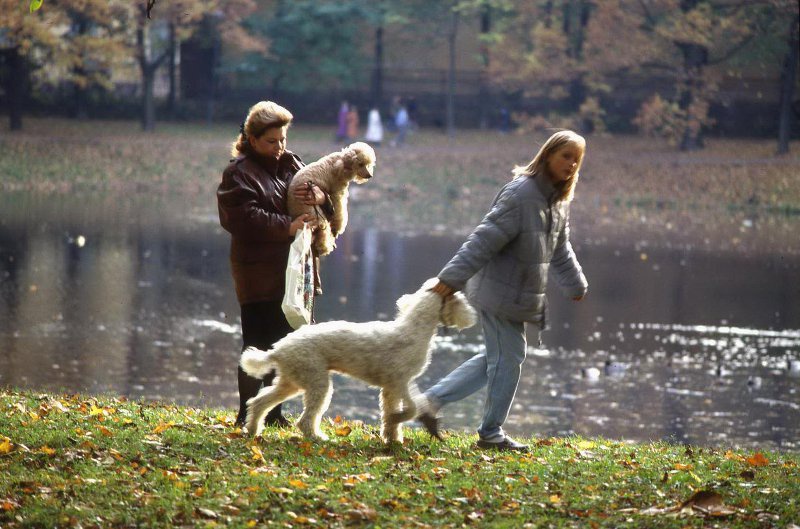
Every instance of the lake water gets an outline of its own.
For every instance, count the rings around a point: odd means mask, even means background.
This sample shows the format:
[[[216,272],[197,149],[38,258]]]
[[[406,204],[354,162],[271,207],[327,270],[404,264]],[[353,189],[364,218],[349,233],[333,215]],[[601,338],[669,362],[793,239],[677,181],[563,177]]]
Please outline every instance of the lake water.
[[[516,435],[596,435],[637,441],[661,439],[691,443],[800,450],[800,257],[793,255],[747,255],[691,249],[647,248],[625,243],[584,244],[576,237],[573,241],[590,283],[590,293],[581,304],[563,299],[554,282],[550,294],[552,328],[544,333],[544,349],[531,348],[507,429]],[[98,392],[201,406],[236,406],[235,370],[240,347],[238,312],[228,268],[228,236],[218,227],[214,203],[184,204],[157,198],[146,201],[113,197],[49,198],[24,194],[8,194],[0,199],[0,385],[51,391]],[[372,230],[355,222],[323,265],[324,296],[318,299],[317,320],[342,319],[360,321],[392,318],[395,300],[435,274],[460,245],[462,238],[430,235],[404,236]],[[462,333],[440,333],[430,369],[419,380],[423,389],[482,347],[478,328]],[[337,375],[330,414],[377,423],[377,390]],[[484,395],[480,393],[445,409],[445,427],[469,431],[477,427]],[[299,400],[287,405],[290,412],[299,412]]]

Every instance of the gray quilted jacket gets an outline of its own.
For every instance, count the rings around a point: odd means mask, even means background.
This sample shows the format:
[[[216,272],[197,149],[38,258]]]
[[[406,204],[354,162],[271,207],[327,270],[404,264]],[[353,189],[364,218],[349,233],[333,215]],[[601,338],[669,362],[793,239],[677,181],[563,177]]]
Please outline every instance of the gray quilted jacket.
[[[524,321],[537,323],[542,329],[545,325],[546,293],[548,273],[551,263],[561,289],[571,298],[586,294],[588,284],[569,241],[569,202],[553,201],[557,191],[545,176],[517,177],[505,185],[495,198],[488,213],[438,275],[441,281],[458,290],[466,290],[466,295],[473,305],[511,321]]]

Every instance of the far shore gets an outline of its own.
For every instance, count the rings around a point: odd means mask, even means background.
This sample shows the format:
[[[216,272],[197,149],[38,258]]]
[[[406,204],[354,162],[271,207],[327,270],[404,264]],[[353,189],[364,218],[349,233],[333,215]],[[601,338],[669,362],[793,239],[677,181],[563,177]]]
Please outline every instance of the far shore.
[[[800,255],[800,142],[793,142],[789,155],[775,156],[775,140],[708,138],[702,151],[683,153],[661,140],[634,136],[587,136],[588,150],[571,215],[572,235],[574,244],[616,244],[646,246],[673,246],[735,252],[767,252]],[[24,132],[0,134],[0,189],[9,201],[16,195],[86,197],[91,194],[122,196],[127,200],[172,200],[190,207],[195,215],[213,217],[213,195],[220,173],[230,158],[229,148],[237,133],[235,124],[160,123],[155,133],[144,134],[136,122],[114,122],[26,119]],[[404,147],[392,148],[387,141],[377,147],[378,161],[375,179],[363,186],[351,186],[351,229],[369,228],[413,234],[423,233],[465,235],[477,224],[515,165],[528,163],[550,131],[525,135],[473,130],[461,131],[452,139],[437,130],[415,130]],[[309,162],[341,147],[333,142],[333,128],[296,124],[290,131],[289,148]]]

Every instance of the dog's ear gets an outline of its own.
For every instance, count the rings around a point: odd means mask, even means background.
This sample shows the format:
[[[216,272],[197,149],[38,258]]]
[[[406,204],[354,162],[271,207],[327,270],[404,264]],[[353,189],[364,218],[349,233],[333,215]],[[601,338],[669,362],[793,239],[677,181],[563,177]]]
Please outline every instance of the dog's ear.
[[[341,157],[335,161],[332,168],[332,173],[335,175],[340,175],[346,173],[347,170],[345,161],[343,157]]]
[[[344,168],[345,172],[349,174],[355,171],[358,166],[358,151],[352,148],[352,147],[346,147],[342,153],[342,163],[344,164]]]

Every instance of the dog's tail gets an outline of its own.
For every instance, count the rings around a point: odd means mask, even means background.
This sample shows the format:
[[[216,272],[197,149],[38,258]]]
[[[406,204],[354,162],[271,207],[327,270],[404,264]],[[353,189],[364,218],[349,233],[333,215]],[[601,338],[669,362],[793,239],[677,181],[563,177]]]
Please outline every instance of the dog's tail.
[[[240,365],[245,372],[250,376],[256,378],[262,378],[277,366],[270,360],[271,352],[260,350],[254,347],[250,346],[241,354]]]

